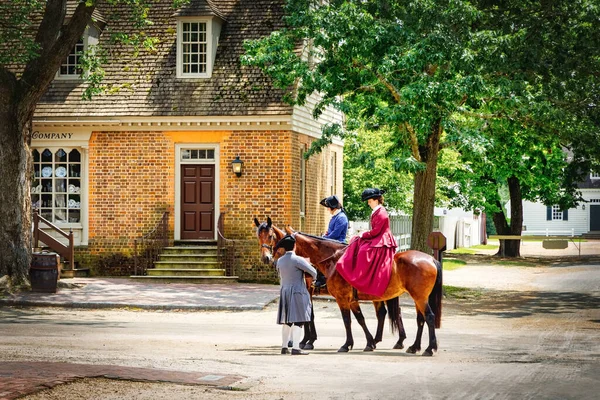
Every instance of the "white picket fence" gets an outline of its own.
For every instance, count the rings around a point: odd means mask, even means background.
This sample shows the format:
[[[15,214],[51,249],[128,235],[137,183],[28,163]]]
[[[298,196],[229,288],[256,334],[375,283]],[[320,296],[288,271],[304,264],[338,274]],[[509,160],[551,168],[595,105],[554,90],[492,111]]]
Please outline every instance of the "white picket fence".
[[[410,249],[411,241],[412,218],[409,216],[390,216],[390,227],[398,245],[398,251],[405,251]],[[350,221],[349,226],[349,236],[357,235],[364,231],[369,230],[369,221]]]

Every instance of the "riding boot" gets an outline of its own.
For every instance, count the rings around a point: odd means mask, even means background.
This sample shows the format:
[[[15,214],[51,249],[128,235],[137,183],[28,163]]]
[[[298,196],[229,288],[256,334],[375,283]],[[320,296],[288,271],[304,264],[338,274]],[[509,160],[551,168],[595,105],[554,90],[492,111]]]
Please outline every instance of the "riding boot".
[[[282,324],[282,345],[281,354],[288,354],[288,342],[289,342],[292,331],[291,327],[286,324]]]
[[[302,331],[302,327],[300,326],[294,325],[292,326],[293,346],[292,351],[292,355],[305,355],[309,354],[309,353],[302,351],[299,346],[300,341],[303,333]]]

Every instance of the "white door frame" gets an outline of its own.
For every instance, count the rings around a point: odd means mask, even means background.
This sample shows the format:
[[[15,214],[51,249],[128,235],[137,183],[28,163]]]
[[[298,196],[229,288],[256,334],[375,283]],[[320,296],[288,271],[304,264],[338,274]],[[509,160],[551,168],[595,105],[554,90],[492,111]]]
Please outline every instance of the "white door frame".
[[[219,144],[213,143],[178,143],[175,147],[175,203],[174,207],[175,211],[174,220],[174,240],[181,240],[181,165],[186,163],[193,164],[215,164],[215,185],[214,189],[215,209],[214,221],[215,231],[213,240],[217,239],[218,220],[220,212],[220,148]],[[181,151],[186,149],[192,149],[190,150],[201,149],[214,150],[214,160],[191,160],[188,162],[181,160]]]

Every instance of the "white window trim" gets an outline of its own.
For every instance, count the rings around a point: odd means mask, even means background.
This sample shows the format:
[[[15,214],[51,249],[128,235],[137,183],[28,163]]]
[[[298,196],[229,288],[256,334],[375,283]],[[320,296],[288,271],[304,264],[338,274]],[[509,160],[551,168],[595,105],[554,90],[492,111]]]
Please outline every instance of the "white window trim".
[[[208,18],[189,17],[178,19],[177,24],[177,35],[176,66],[176,74],[177,78],[187,79],[202,78],[209,78],[212,76],[213,62],[213,18]],[[183,45],[182,41],[183,33],[183,23],[191,23],[189,22],[206,23],[206,40],[207,44],[206,55],[206,72],[202,73],[183,73]]]
[[[562,221],[563,219],[563,212],[558,205],[553,205],[552,208],[552,221]]]
[[[594,180],[599,179],[600,179],[600,173],[591,172],[590,175],[590,179]]]
[[[180,202],[181,196],[181,164],[215,164],[215,215],[214,226],[218,228],[218,220],[220,212],[220,171],[219,167],[220,163],[220,148],[219,144],[211,143],[183,143],[175,145],[175,199],[174,240],[181,240],[181,206]],[[191,160],[181,161],[181,151],[185,149],[209,149],[214,150],[214,159],[200,160]],[[215,235],[214,240],[217,240],[217,229],[215,229]]]

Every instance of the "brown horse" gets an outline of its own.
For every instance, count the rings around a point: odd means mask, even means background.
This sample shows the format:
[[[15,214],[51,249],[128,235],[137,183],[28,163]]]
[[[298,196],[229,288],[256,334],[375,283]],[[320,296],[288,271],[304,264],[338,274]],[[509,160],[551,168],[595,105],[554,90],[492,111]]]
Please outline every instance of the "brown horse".
[[[407,291],[415,302],[418,328],[415,342],[406,351],[410,353],[420,352],[423,327],[427,322],[429,333],[429,345],[423,353],[424,356],[433,356],[433,351],[437,351],[437,340],[435,334],[435,328],[441,327],[442,273],[441,264],[431,256],[421,252],[413,250],[396,253],[390,281],[383,295],[379,297],[359,292],[355,295],[352,287],[335,269],[336,262],[343,254],[345,249],[335,249],[324,245],[325,239],[293,231],[290,227],[286,227],[287,233],[294,234],[296,241],[296,254],[303,257],[308,257],[327,278],[327,284],[330,295],[334,296],[341,311],[346,329],[347,339],[342,349],[352,346],[353,342],[350,321],[350,309],[356,316],[359,311],[358,300],[384,301],[398,297]],[[368,344],[371,336],[366,327],[361,324],[366,334]]]
[[[286,234],[284,232],[273,226],[270,218],[267,219],[267,222],[261,224],[255,217],[254,222],[258,229],[257,234],[261,248],[261,260],[266,264],[273,264],[275,260],[273,252],[274,245]],[[310,322],[304,324],[304,336],[300,343],[300,349],[310,350],[314,349],[314,343],[317,339],[317,334],[314,321],[314,311],[313,311]],[[312,286],[313,278],[309,274],[305,274],[305,279],[307,288],[312,299],[314,292],[314,287]],[[291,347],[291,342],[288,346]]]
[[[256,226],[258,227],[257,234],[261,248],[261,258],[264,263],[271,264],[279,255],[273,253],[273,249],[275,245],[285,234],[284,232],[273,225],[269,217],[266,222],[260,223],[255,217],[254,221]],[[357,320],[366,333],[368,342],[365,351],[372,351],[378,343],[382,340],[385,317],[388,312],[385,307],[384,301],[373,301],[375,308],[378,321],[377,332],[375,338],[372,337],[366,326],[364,318],[357,301],[351,308]],[[394,348],[399,349],[403,349],[403,342],[406,337],[400,314],[399,299],[397,297],[385,301],[389,310],[389,316],[393,332],[398,329],[400,337]],[[313,319],[310,324],[305,324],[305,335],[301,343],[301,347],[305,349],[313,349],[313,343],[317,338],[313,314]],[[321,238],[322,242],[320,248],[326,253],[342,254],[346,247],[346,245],[337,241]],[[311,286],[312,278],[307,275],[307,287],[312,297],[314,289]],[[353,343],[344,346],[338,351],[343,352],[348,352],[348,347],[352,347]],[[316,258],[325,262],[323,258]],[[349,311],[347,317],[349,320]]]

